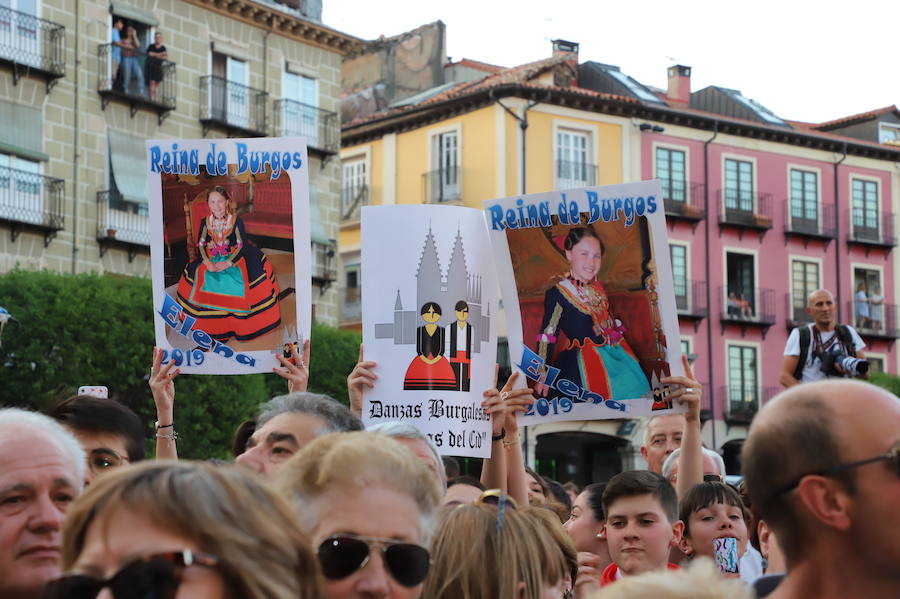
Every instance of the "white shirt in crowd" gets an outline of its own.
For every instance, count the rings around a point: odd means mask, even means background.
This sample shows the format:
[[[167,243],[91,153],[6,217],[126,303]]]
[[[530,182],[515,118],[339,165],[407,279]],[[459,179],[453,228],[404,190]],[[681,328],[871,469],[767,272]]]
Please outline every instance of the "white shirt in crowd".
[[[803,371],[801,382],[810,382],[825,379],[826,375],[821,370],[821,359],[815,355],[815,333],[813,329],[814,324],[809,324],[810,334],[810,345]],[[800,356],[799,327],[793,329],[786,344],[784,352],[785,356]],[[854,344],[854,348],[857,353],[866,347],[864,342],[853,327],[848,327]],[[837,333],[836,327],[833,331],[820,333],[822,344],[826,348],[831,346],[832,339]],[[838,339],[833,343],[839,343]]]

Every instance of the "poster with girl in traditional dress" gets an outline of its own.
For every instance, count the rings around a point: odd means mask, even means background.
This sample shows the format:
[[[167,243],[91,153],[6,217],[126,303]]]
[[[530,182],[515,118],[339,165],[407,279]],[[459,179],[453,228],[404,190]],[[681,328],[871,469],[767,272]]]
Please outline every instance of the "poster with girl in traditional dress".
[[[184,373],[211,374],[238,374],[268,372],[280,365],[276,357],[289,344],[301,344],[309,336],[311,315],[310,229],[306,140],[299,138],[259,138],[255,139],[155,140],[147,142],[149,207],[156,344],[165,351],[163,363],[174,361]]]
[[[485,202],[485,217],[493,247],[505,309],[511,364],[523,372],[538,401],[523,418],[523,424],[568,420],[637,417],[673,409],[668,387],[659,382],[664,376],[682,374],[678,327],[662,199],[658,181],[535,194]]]
[[[389,421],[408,422],[428,434],[443,455],[486,457],[490,455],[491,418],[481,408],[482,392],[494,385],[498,296],[490,248],[481,210],[456,206],[410,205],[365,207],[361,211],[362,247],[362,312],[365,358],[377,363],[378,383],[364,393],[363,421],[367,425]]]

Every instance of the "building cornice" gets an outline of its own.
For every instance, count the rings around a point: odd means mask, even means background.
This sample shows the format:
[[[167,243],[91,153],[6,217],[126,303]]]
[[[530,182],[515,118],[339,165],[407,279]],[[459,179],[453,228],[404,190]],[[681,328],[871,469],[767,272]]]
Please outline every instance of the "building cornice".
[[[183,1],[265,30],[269,30],[281,36],[323,49],[345,55],[360,51],[364,44],[363,40],[338,31],[317,23],[281,11],[274,7],[252,0],[183,0]]]
[[[525,100],[628,118],[645,119],[662,123],[731,135],[839,153],[846,151],[849,155],[900,162],[900,148],[885,147],[879,144],[862,142],[838,135],[769,126],[704,112],[643,104],[628,98],[591,93],[575,88],[543,87],[517,83],[511,83],[416,106],[398,112],[392,112],[356,123],[350,123],[342,128],[342,145],[346,147],[375,140],[389,133],[400,133],[416,129],[482,108],[502,98],[513,97]]]

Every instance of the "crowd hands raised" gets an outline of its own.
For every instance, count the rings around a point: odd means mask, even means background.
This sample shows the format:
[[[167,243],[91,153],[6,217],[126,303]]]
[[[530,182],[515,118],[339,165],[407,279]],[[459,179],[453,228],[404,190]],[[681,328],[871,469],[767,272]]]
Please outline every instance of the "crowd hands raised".
[[[766,404],[753,423],[742,456],[745,478],[739,490],[725,484],[722,458],[701,446],[701,388],[685,360],[685,376],[665,379],[686,412],[650,418],[641,452],[648,469],[627,471],[580,489],[545,479],[524,465],[517,418],[536,400],[514,373],[501,389],[484,391],[482,407],[492,420],[492,451],[478,479],[460,476],[454,460],[442,457],[427,435],[407,423],[387,423],[363,430],[363,391],[378,384],[377,364],[361,357],[348,378],[350,409],[327,397],[307,392],[309,344],[275,369],[287,382],[289,392],[262,405],[256,419],[238,425],[233,446],[236,463],[176,461],[175,382],[180,371],[155,351],[149,383],[156,406],[157,461],[144,461],[144,425],[134,412],[113,401],[76,395],[45,415],[12,408],[0,410],[0,598],[231,599],[407,599],[714,598],[900,598],[900,402],[897,397],[862,381],[834,380],[799,385]]]

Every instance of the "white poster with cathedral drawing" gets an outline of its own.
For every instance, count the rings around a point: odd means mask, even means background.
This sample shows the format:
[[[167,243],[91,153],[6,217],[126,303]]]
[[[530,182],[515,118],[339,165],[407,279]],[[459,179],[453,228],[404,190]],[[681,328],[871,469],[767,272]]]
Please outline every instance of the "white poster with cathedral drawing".
[[[390,421],[408,422],[428,434],[443,455],[486,457],[490,455],[490,419],[481,408],[483,390],[493,387],[496,356],[496,316],[499,304],[490,246],[481,210],[453,206],[411,205],[407,206],[363,207],[361,215],[362,243],[362,310],[365,359],[375,361],[378,380],[374,388],[364,394],[363,420],[367,425]]]

